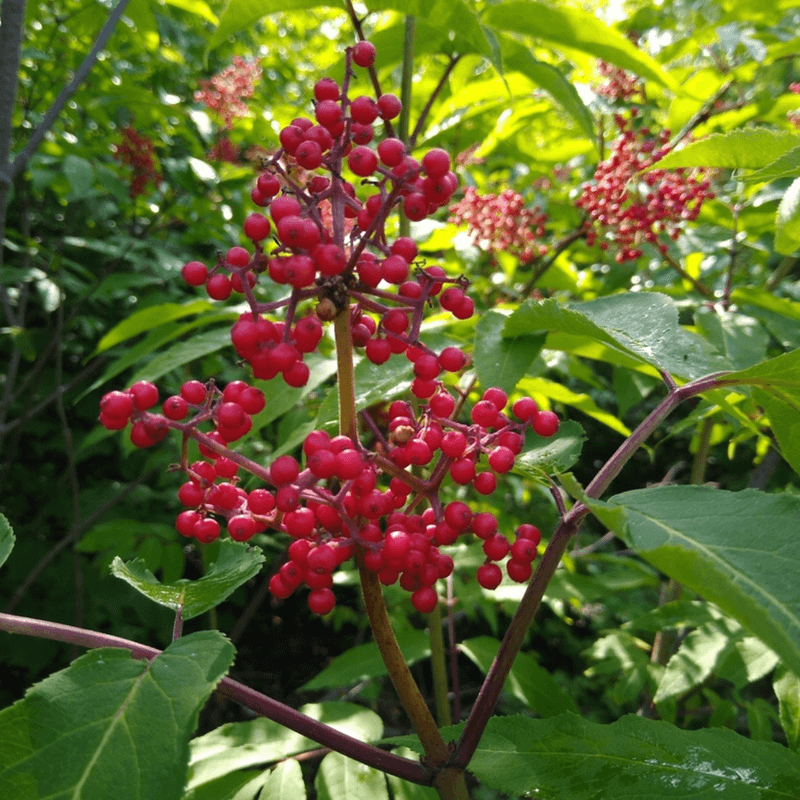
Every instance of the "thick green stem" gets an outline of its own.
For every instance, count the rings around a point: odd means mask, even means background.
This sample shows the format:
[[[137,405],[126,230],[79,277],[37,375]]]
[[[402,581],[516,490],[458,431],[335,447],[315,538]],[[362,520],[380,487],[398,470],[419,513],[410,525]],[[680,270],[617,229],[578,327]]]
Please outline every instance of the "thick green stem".
[[[429,627],[429,638],[431,649],[431,662],[433,678],[433,685],[437,719],[440,726],[447,726],[452,724],[452,720],[448,695],[448,683],[442,625],[441,605],[437,604],[434,610],[428,617]]]

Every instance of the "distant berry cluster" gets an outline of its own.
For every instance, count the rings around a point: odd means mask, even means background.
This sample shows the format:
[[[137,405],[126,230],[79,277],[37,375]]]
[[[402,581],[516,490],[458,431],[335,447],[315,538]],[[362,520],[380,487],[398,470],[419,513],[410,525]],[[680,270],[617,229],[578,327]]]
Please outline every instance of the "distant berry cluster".
[[[545,234],[546,216],[537,205],[532,209],[526,208],[524,199],[513,190],[507,189],[498,194],[479,194],[474,187],[468,186],[461,201],[449,206],[450,222],[456,225],[466,225],[475,245],[489,253],[504,251],[516,256],[522,263],[527,263],[546,252],[547,248],[538,242]]]
[[[208,80],[201,81],[199,90],[194,93],[194,100],[205,104],[207,108],[222,117],[226,128],[231,128],[235,119],[247,116],[248,110],[245,101],[252,97],[257,81],[261,79],[262,71],[257,62],[249,62],[237,55],[230,65]]]
[[[576,205],[587,212],[586,239],[590,246],[596,243],[604,250],[612,246],[616,249],[615,258],[618,263],[638,259],[642,254],[641,245],[646,242],[657,246],[661,252],[667,252],[668,246],[661,236],[677,239],[684,222],[695,220],[705,200],[714,197],[709,180],[702,172],[695,170],[653,170],[640,174],[645,169],[655,163],[670,151],[668,143],[671,131],[663,130],[654,138],[647,127],[633,128],[633,116],[614,115],[619,133],[612,146],[610,156],[598,165],[592,182],[584,184]]]
[[[598,94],[613,101],[628,101],[634,96],[643,92],[643,83],[638,77],[619,67],[609,64],[602,60],[598,60],[596,67],[605,80],[596,90]]]
[[[280,149],[265,159],[250,198],[267,213],[253,212],[243,225],[250,247],[232,246],[210,267],[197,260],[183,265],[183,280],[221,302],[238,293],[249,305],[231,327],[231,344],[259,381],[280,377],[291,387],[305,386],[310,376],[304,357],[318,348],[328,322],[336,321],[337,346],[362,349],[367,359],[378,366],[399,355],[410,361],[415,406],[402,400],[359,414],[364,431],[334,436],[320,428],[305,436],[301,458],[281,454],[267,468],[232,451],[231,445],[252,430],[252,417],[264,408],[264,393],[246,382],[234,381],[223,388],[190,380],[156,412],[159,395],[155,385],[143,381],[102,397],[100,422],[114,431],[132,424],[130,438],[137,447],[150,447],[174,429],[198,443],[202,459],[191,463],[184,445],[179,468],[187,477],[177,494],[184,508],[175,522],[179,534],[207,544],[218,538],[223,521],[231,538],[243,542],[270,529],[289,534],[288,558],[269,582],[273,597],[284,598],[304,584],[311,610],[322,615],[334,607],[332,571],[356,553],[383,584],[399,583],[411,596],[415,609],[429,613],[438,601],[435,582],[451,573],[454,561],[441,549],[466,534],[482,539],[485,558],[475,577],[482,587],[495,589],[503,576],[498,563],[508,557],[506,572],[513,581],[528,580],[541,534],[533,525],[521,525],[512,544],[498,529],[497,518],[486,512],[474,514],[465,501],[442,503],[439,495],[445,480],[487,496],[496,490],[498,477],[512,470],[527,434],[548,438],[558,432],[559,418],[527,397],[512,402],[500,388],[489,388],[469,407],[470,392],[451,388],[443,376],[464,370],[470,358],[459,346],[432,348],[423,340],[422,323],[425,310],[434,304],[461,320],[474,315],[464,278],[449,278],[441,267],[421,262],[414,239],[387,235],[390,213],[399,207],[411,220],[420,220],[449,203],[457,184],[447,152],[434,147],[415,160],[401,141],[389,135],[373,148],[374,122],[394,120],[402,108],[395,95],[349,97],[356,67],[370,68],[377,53],[368,41],[347,50],[344,83],[323,77],[314,87],[314,119],[298,117],[280,131]],[[258,282],[267,278],[287,291],[283,300],[260,301]],[[240,486],[239,471],[254,475],[261,484],[248,492]]]
[[[147,136],[138,132],[132,126],[125,126],[121,130],[122,143],[114,145],[113,158],[121,163],[131,167],[132,172],[129,192],[132,199],[144,193],[148,184],[160,185],[162,177],[156,166],[154,146],[152,140]]]

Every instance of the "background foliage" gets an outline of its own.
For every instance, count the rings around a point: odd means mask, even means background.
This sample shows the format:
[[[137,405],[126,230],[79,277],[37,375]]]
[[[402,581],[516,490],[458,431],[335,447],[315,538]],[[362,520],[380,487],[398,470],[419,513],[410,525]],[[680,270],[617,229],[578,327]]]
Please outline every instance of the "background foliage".
[[[768,633],[798,626],[797,560],[764,565],[755,582],[782,586],[774,605],[785,614],[753,628],[741,622],[744,600],[706,588],[717,571],[733,580],[752,565],[668,548],[647,525],[690,484],[706,484],[717,529],[710,550],[729,534],[743,551],[791,553],[795,541],[800,435],[796,348],[800,346],[799,95],[800,11],[790,2],[674,0],[653,4],[632,0],[610,10],[577,3],[419,3],[410,122],[416,148],[440,146],[459,156],[458,178],[481,195],[512,189],[544,216],[543,254],[525,262],[510,249],[491,251],[444,215],[413,230],[425,258],[470,278],[479,313],[467,323],[431,318],[431,329],[444,340],[473,347],[477,379],[484,385],[497,353],[511,353],[497,381],[556,409],[583,443],[580,456],[551,461],[575,496],[664,395],[653,357],[681,381],[728,369],[763,387],[714,391],[678,408],[618,477],[611,501],[597,504],[552,582],[498,708],[524,727],[576,709],[584,719],[557,723],[566,741],[582,742],[591,726],[634,714],[671,722],[665,750],[685,731],[718,727],[797,751],[800,740],[796,646]],[[144,452],[96,425],[101,393],[146,378],[173,394],[187,378],[225,382],[242,377],[228,346],[234,306],[207,301],[180,281],[180,266],[240,243],[259,151],[276,148],[278,128],[300,114],[320,73],[341,78],[341,51],[356,38],[339,4],[131,0],[96,63],[11,187],[3,243],[4,324],[0,344],[5,371],[0,400],[0,508],[17,533],[13,556],[4,564],[0,600],[6,611],[106,631],[164,649],[170,642],[172,615],[111,574],[135,558],[164,584],[204,575],[221,554],[218,546],[186,548],[173,531],[177,484],[167,468],[178,459],[175,441]],[[232,676],[293,706],[319,702],[318,716],[345,719],[365,741],[409,732],[367,636],[354,574],[344,576],[335,612],[324,620],[309,616],[302,600],[271,602],[265,588],[287,545],[280,537],[262,538],[265,567],[210,613],[200,604],[186,631],[222,630],[237,648]],[[614,249],[588,245],[577,200],[617,138],[616,113],[636,132],[669,130],[666,141],[696,142],[667,157],[673,167],[712,166],[712,198],[662,254],[645,241],[639,259],[617,263]],[[28,3],[10,155],[17,155],[94,42],[110,7],[94,0]],[[234,704],[214,697],[202,713],[187,780],[187,797],[281,795],[302,780],[298,762],[281,760],[311,747],[293,735],[222,771],[209,756],[256,736]],[[483,591],[472,577],[482,558],[478,544],[461,547],[454,586],[461,708],[468,710],[521,593],[516,584]],[[302,391],[262,383],[268,402],[243,452],[264,462],[297,446],[305,432],[336,413],[330,341]],[[68,665],[80,651],[40,639],[15,637],[0,658],[0,707],[11,706],[33,683]],[[525,521],[551,532],[558,516],[540,469],[523,468],[474,510],[492,510],[507,531]],[[236,55],[259,61],[263,78],[232,128],[193,97],[201,82],[227,66]],[[371,1],[356,9],[379,54],[378,73],[385,90],[400,86],[404,17],[416,4]],[[423,687],[430,686],[425,620],[390,586],[387,599],[402,645]],[[128,125],[153,142],[152,179],[141,194],[131,196],[132,169],[114,156]],[[358,370],[359,403],[374,405],[409,385],[404,362]],[[318,797],[341,797],[353,767],[330,755],[303,763],[303,776]],[[512,764],[480,766],[484,797],[515,796],[536,787]],[[602,94],[598,58],[640,77],[638,93],[622,101]],[[613,749],[636,751],[637,720],[626,720]],[[421,788],[389,781],[397,797],[425,797]],[[186,726],[207,692],[200,686],[187,700]],[[380,776],[368,775],[364,792],[387,792]],[[258,775],[245,768],[280,761],[280,768]],[[649,483],[683,485],[642,492]],[[706,733],[729,746],[725,731]],[[93,654],[75,664],[89,670]]]

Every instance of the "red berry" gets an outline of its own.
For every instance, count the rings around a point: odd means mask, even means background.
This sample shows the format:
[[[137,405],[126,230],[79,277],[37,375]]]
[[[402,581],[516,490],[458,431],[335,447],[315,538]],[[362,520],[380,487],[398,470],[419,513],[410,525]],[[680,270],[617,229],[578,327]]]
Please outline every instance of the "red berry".
[[[412,593],[411,600],[413,605],[416,610],[421,613],[430,613],[435,609],[438,602],[438,595],[435,589],[431,586],[424,586]]]
[[[538,546],[541,540],[541,533],[536,526],[529,524],[524,524],[517,527],[516,534],[519,539],[526,539],[532,541]]]
[[[377,149],[381,161],[388,167],[392,168],[401,164],[406,155],[406,149],[405,145],[401,140],[394,138],[387,138],[380,142]]]
[[[512,409],[515,416],[522,422],[526,422],[532,419],[538,412],[538,405],[532,398],[524,397],[514,403]]]
[[[467,356],[458,348],[450,346],[443,349],[439,357],[439,363],[442,369],[449,372],[457,372],[463,368],[467,362]]]
[[[353,121],[360,124],[368,125],[374,122],[378,118],[379,109],[376,103],[372,98],[362,95],[354,99],[350,106],[350,113]]]
[[[507,555],[510,549],[510,545],[507,539],[501,533],[496,533],[484,541],[483,550],[487,557],[494,561],[499,561]]]
[[[357,146],[352,150],[348,156],[348,166],[354,174],[360,177],[367,177],[373,174],[377,167],[378,161],[377,155],[369,148],[365,146]]]
[[[485,564],[479,567],[476,573],[476,577],[479,585],[488,590],[493,590],[498,587],[502,580],[502,573],[497,564]]]
[[[257,213],[253,213],[246,218],[243,226],[245,234],[253,241],[261,241],[269,236],[271,228],[269,219],[264,215]]]
[[[185,264],[181,270],[181,274],[186,283],[191,286],[199,286],[204,285],[208,277],[208,269],[204,264],[198,261],[192,261]]]
[[[518,583],[524,583],[529,579],[532,573],[532,568],[529,562],[519,560],[512,558],[506,563],[506,570],[510,579]]]
[[[168,419],[175,420],[181,420],[186,416],[188,409],[188,403],[181,395],[168,397],[164,403],[162,409],[164,414]]]
[[[299,466],[296,460],[290,455],[282,455],[275,459],[269,470],[270,474],[270,478],[276,486],[281,486],[291,483],[298,477],[299,471]]]
[[[248,265],[250,261],[250,254],[244,247],[231,247],[227,252],[225,259],[230,266],[239,267],[243,267]],[[259,217],[262,215],[250,215]]]
[[[376,48],[368,41],[360,41],[353,47],[352,56],[354,63],[363,68],[368,68],[374,64],[376,56]]]
[[[201,518],[195,524],[193,530],[194,537],[203,544],[210,544],[218,538],[220,531],[220,527],[218,522],[212,518]]]
[[[212,299],[221,301],[229,298],[232,292],[232,285],[230,280],[226,275],[218,274],[210,278],[206,284],[206,289],[207,293]]]
[[[474,479],[473,484],[477,493],[484,495],[490,495],[495,491],[497,484],[497,480],[495,476],[492,472],[480,472]]]
[[[491,402],[487,400],[481,400],[476,403],[472,410],[471,415],[472,421],[476,424],[484,428],[494,427],[498,420],[498,412],[496,406]]]
[[[200,514],[195,511],[188,510],[180,513],[176,518],[175,527],[178,532],[183,536],[189,538],[194,537],[194,526],[201,518]]]
[[[263,173],[257,180],[257,188],[265,197],[270,198],[276,196],[280,190],[280,181],[274,175],[267,173]]]
[[[205,401],[206,395],[206,386],[199,381],[194,380],[186,382],[182,385],[180,393],[183,398],[189,403],[195,405],[200,405]]]
[[[560,424],[558,416],[553,411],[544,410],[538,412],[533,418],[532,427],[537,434],[544,437],[548,437],[552,436],[558,431]]]
[[[228,531],[232,539],[241,542],[247,541],[254,536],[258,529],[258,525],[254,519],[247,515],[238,515],[233,517],[229,520],[227,525]]]
[[[392,94],[383,94],[378,98],[377,103],[381,118],[385,120],[391,120],[396,118],[400,113],[402,109],[402,103],[396,95]]]
[[[142,412],[154,406],[158,401],[158,389],[153,383],[146,381],[138,381],[132,385],[128,391],[132,397],[134,407]]]
[[[318,588],[311,591],[308,596],[308,606],[311,612],[322,616],[331,612],[335,605],[335,596],[332,590],[328,588]]]
[[[113,391],[103,396],[100,401],[101,412],[108,418],[112,418],[124,420],[126,424],[128,419],[134,408],[134,401],[132,396],[129,392]]]
[[[314,87],[314,93],[315,99],[319,102],[327,100],[338,100],[340,96],[340,88],[337,82],[333,79],[329,77],[324,77],[317,81]]]
[[[450,171],[450,158],[445,150],[438,148],[434,148],[426,153],[422,160],[422,167],[430,178],[439,178],[444,176]]]
[[[488,458],[489,464],[494,471],[501,474],[508,472],[513,468],[515,461],[515,454],[508,448],[503,446],[499,446],[490,453]]]

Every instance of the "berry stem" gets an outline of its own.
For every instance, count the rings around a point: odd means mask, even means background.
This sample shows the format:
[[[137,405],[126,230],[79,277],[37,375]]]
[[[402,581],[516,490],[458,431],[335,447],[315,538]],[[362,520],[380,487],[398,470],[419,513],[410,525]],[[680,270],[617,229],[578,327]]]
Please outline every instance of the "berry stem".
[[[347,756],[382,771],[421,785],[431,785],[435,777],[434,771],[428,766],[419,762],[397,756],[353,738],[303,714],[236,681],[226,677],[221,680],[216,689],[218,693],[283,726]],[[113,647],[128,650],[135,659],[152,660],[163,652],[155,648],[109,634],[58,623],[0,613],[0,630],[68,643],[88,648]]]
[[[452,724],[452,720],[448,695],[448,683],[442,625],[441,601],[428,616],[428,630],[431,649],[431,662],[436,710],[436,717],[440,726],[447,726]]]

